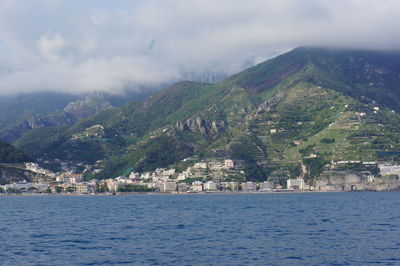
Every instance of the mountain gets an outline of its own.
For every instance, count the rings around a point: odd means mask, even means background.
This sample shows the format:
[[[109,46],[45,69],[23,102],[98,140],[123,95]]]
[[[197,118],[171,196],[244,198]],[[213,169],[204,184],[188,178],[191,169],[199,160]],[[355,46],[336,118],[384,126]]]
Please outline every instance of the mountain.
[[[100,159],[103,170],[98,177],[105,178],[115,176],[133,170],[142,172],[162,167],[182,167],[189,156],[194,161],[212,158],[224,159],[231,158],[240,163],[248,180],[263,180],[273,177],[296,177],[301,175],[310,179],[317,178],[331,161],[400,161],[400,120],[398,103],[400,99],[400,53],[352,50],[338,50],[318,48],[299,48],[248,69],[216,84],[206,84],[194,82],[180,82],[154,95],[144,102],[131,102],[122,107],[104,111],[71,126],[34,129],[15,142],[16,146],[31,156],[93,164]],[[377,171],[373,167],[361,166],[360,171]]]
[[[0,110],[3,110],[0,116],[0,140],[11,143],[18,139],[25,133],[35,128],[39,128],[61,126],[72,126],[80,120],[91,116],[99,112],[123,105],[132,100],[144,100],[151,94],[152,90],[147,91],[127,91],[120,95],[114,95],[106,93],[100,93],[98,92],[80,95],[74,95],[48,92],[44,93],[23,94],[11,97],[10,96],[0,98]]]
[[[40,92],[36,93],[31,93],[8,96],[0,96],[0,129],[5,129],[30,117],[44,115],[61,110],[69,103],[77,100],[79,98],[75,95],[50,92]]]
[[[0,143],[0,163],[21,163],[29,161],[29,158],[22,152],[18,150],[11,145],[1,142]]]
[[[28,181],[32,181],[41,179],[45,179],[47,178],[26,169],[24,163],[31,160],[27,155],[14,147],[6,143],[0,142],[0,185],[9,184],[15,182]]]

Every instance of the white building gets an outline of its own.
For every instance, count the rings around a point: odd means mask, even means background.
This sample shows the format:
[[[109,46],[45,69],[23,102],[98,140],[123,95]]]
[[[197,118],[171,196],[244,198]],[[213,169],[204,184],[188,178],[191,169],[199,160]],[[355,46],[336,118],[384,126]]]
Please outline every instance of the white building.
[[[239,183],[237,182],[221,182],[220,184],[223,190],[228,191],[238,191],[239,189]]]
[[[230,159],[226,159],[225,161],[224,159],[224,168],[227,169],[233,169],[234,167],[234,161]]]
[[[178,183],[169,181],[167,182],[163,182],[160,188],[160,191],[163,192],[172,192],[177,190],[177,184]]]
[[[207,169],[207,164],[203,162],[199,163],[195,163],[193,167],[195,169]]]
[[[165,170],[161,173],[163,176],[171,176],[175,174],[176,170],[177,169],[171,168],[173,169]]]
[[[141,175],[138,173],[133,172],[129,175],[129,179],[134,180],[140,180]]]
[[[146,180],[151,179],[151,177],[152,177],[150,172],[146,172],[141,175],[141,179],[145,179]]]
[[[287,189],[302,190],[304,189],[304,179],[288,179],[287,182]]]
[[[21,191],[27,191],[31,188],[34,187],[33,184],[34,183],[26,182],[20,182],[16,183],[8,184],[1,187],[6,191],[12,189],[10,190]]]
[[[77,183],[79,184],[75,184],[74,187],[75,189],[75,193],[80,194],[84,194],[88,192],[88,186],[86,184],[82,183]]]
[[[204,190],[207,191],[216,191],[217,189],[217,184],[213,181],[209,181],[205,183],[204,184]]]
[[[379,164],[378,166],[380,170],[380,174],[383,176],[388,175],[398,175],[396,176],[400,177],[400,165],[393,165],[383,164]]]
[[[273,184],[270,182],[264,181],[266,182],[260,183],[260,191],[272,191],[273,189]]]
[[[257,186],[256,183],[252,182],[245,182],[247,183],[242,183],[242,191],[252,192],[257,190]]]
[[[192,183],[191,190],[195,192],[202,192],[203,190],[203,183],[199,181],[196,181]]]
[[[107,187],[110,192],[116,192],[118,189],[118,182],[117,182],[113,179],[106,179],[105,182]]]

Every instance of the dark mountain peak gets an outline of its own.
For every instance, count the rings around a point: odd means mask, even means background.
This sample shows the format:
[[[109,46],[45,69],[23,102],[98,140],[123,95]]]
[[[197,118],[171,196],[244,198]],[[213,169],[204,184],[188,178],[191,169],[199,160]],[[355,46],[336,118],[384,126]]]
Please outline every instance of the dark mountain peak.
[[[390,106],[395,109],[399,109],[398,104],[400,101],[400,52],[396,51],[375,51],[348,49],[341,49],[318,47],[299,47],[291,51],[257,65],[231,77],[228,81],[241,87],[253,94],[257,94],[265,92],[280,84],[284,86],[286,80],[286,84],[291,86],[296,83],[305,82],[337,90],[357,98],[362,97],[377,101],[383,104]]]

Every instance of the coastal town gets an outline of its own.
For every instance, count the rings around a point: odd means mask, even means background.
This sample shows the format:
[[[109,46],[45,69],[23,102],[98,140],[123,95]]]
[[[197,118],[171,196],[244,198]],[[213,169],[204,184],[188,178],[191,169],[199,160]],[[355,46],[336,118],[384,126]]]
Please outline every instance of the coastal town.
[[[400,165],[385,163],[350,161],[331,162],[326,173],[328,173],[337,167],[353,165],[374,166],[379,167],[379,176],[374,175],[370,172],[364,172],[358,175],[345,173],[341,178],[336,169],[335,178],[323,178],[311,184],[304,179],[304,175],[293,179],[285,177],[273,176],[263,182],[247,181],[244,177],[244,171],[239,162],[229,159],[223,160],[213,160],[197,162],[180,172],[173,168],[169,169],[159,168],[154,171],[141,173],[132,172],[128,175],[105,179],[85,179],[85,170],[80,174],[76,167],[63,163],[62,172],[53,172],[43,168],[36,163],[31,162],[25,164],[25,169],[37,175],[31,182],[25,181],[1,185],[0,190],[3,194],[13,194],[17,193],[32,194],[110,194],[133,193],[200,193],[233,192],[268,192],[333,191],[383,191],[400,189]],[[94,172],[102,171],[95,168]]]

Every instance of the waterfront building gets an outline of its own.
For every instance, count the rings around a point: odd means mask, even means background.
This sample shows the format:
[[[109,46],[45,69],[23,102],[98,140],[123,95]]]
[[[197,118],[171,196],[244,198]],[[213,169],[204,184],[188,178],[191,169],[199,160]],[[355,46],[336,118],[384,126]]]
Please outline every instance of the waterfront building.
[[[74,185],[75,191],[75,193],[82,194],[84,194],[88,192],[88,186],[85,184],[83,183],[79,183]]]
[[[288,179],[287,182],[287,189],[302,190],[304,189],[304,179]]]
[[[222,189],[222,190],[227,191],[238,191],[239,189],[239,183],[237,182],[221,182],[220,185]]]
[[[256,183],[252,182],[248,182],[240,184],[242,185],[242,191],[251,192],[253,192],[257,190],[257,186]]]
[[[191,190],[195,192],[202,192],[203,190],[203,183],[199,181],[196,181],[192,183]]]
[[[259,184],[260,188],[259,190],[264,192],[267,191],[272,191],[273,189],[273,183],[266,181],[264,182]]]
[[[106,178],[105,183],[107,187],[110,192],[116,192],[118,189],[118,183],[113,179],[107,179]]]
[[[187,192],[188,190],[187,184],[185,183],[178,183],[177,186],[177,191],[182,193],[183,192]]]
[[[160,187],[160,191],[163,192],[172,192],[177,190],[177,184],[176,182],[168,181],[167,182],[163,182]]]
[[[204,183],[204,190],[207,191],[215,191],[217,190],[217,186],[216,182],[212,181],[207,181],[209,182]]]

